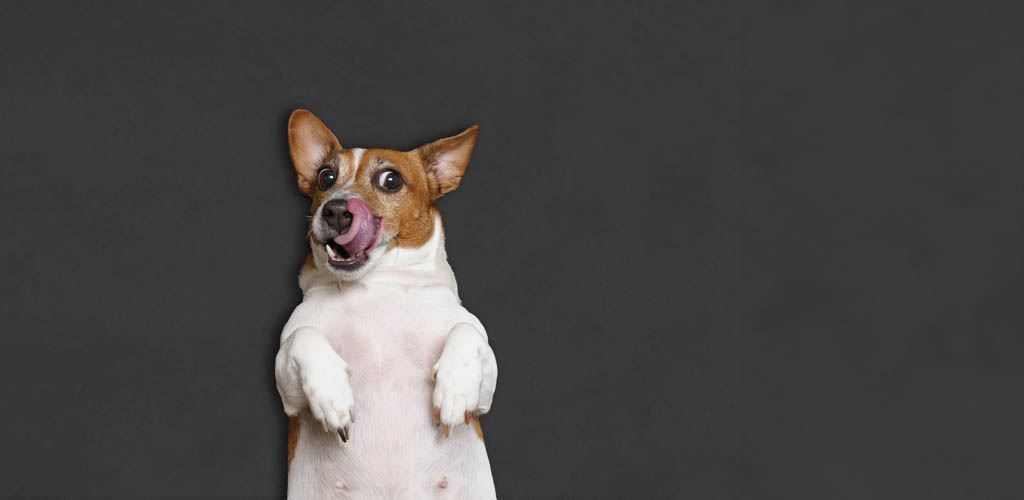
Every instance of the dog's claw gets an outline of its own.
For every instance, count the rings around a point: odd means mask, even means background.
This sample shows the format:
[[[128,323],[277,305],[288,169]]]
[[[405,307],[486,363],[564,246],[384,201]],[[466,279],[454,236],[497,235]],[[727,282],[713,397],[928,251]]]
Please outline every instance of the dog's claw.
[[[342,441],[342,442],[347,443],[347,442],[349,438],[348,431],[347,427],[343,427],[339,429],[338,428],[338,433]]]

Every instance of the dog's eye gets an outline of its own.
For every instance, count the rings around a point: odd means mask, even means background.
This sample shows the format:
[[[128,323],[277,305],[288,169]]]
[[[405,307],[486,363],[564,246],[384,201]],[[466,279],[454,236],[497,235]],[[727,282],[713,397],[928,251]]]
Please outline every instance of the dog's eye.
[[[401,188],[403,184],[403,180],[399,173],[394,170],[388,169],[379,173],[377,177],[377,186],[385,192],[394,192]]]
[[[317,183],[321,190],[325,190],[334,185],[337,179],[336,173],[329,167],[322,167],[318,173]]]

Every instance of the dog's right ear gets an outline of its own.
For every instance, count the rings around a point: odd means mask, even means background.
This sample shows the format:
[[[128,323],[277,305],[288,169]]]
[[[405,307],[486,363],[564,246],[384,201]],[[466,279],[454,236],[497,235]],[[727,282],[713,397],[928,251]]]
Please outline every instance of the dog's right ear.
[[[342,148],[339,141],[323,122],[310,111],[303,109],[296,109],[290,116],[288,123],[288,134],[290,153],[294,168],[298,176],[297,180],[300,191],[309,196],[315,191],[317,175],[324,163],[334,154],[341,152]]]

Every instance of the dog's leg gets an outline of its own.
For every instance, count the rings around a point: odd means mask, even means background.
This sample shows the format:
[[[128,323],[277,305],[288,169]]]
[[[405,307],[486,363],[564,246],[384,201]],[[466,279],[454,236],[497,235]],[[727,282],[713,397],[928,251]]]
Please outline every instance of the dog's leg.
[[[302,327],[283,339],[275,363],[275,371],[277,386],[286,413],[293,417],[307,407],[312,415],[323,427],[325,431],[337,432],[345,442],[349,439],[349,426],[354,420],[353,406],[354,400],[349,381],[348,365],[335,351],[320,331],[312,327]]]
[[[493,351],[487,343],[484,333],[470,323],[459,323],[453,327],[447,338],[439,360],[434,367],[435,386],[432,399],[435,415],[444,428],[446,436],[453,427],[463,423],[468,424],[471,418],[489,412],[496,384],[497,367]]]

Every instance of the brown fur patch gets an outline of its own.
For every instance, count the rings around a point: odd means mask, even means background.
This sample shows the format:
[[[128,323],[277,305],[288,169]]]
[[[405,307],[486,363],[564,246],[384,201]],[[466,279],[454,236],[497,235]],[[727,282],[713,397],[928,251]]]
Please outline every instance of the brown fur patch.
[[[432,187],[419,155],[414,152],[401,152],[393,150],[375,148],[366,150],[363,154],[355,177],[355,190],[373,209],[376,214],[383,217],[385,234],[393,235],[395,246],[408,248],[421,246],[429,239],[433,231],[434,221]],[[385,192],[377,187],[378,175],[387,170],[394,170],[403,178],[403,186],[396,192]]]
[[[297,417],[289,417],[288,424],[287,458],[288,466],[290,464],[294,457],[300,430],[299,418]]]

